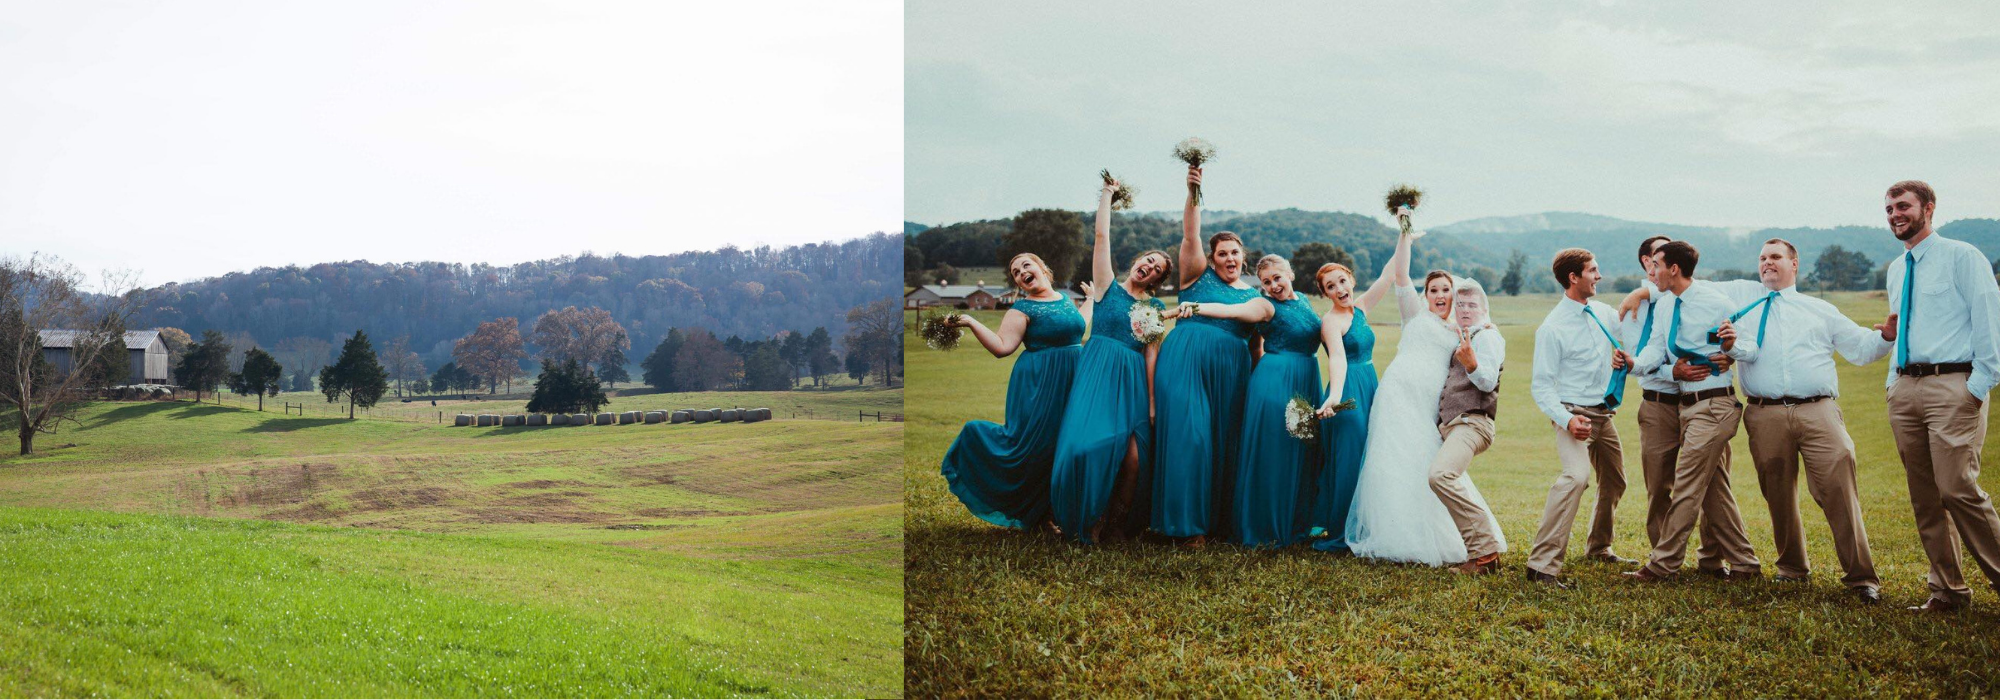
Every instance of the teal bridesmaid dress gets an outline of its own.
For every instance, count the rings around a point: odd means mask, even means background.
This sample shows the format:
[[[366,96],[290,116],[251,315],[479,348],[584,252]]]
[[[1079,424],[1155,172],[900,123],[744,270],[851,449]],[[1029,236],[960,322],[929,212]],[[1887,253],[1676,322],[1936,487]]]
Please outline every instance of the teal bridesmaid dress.
[[[1340,551],[1348,548],[1344,530],[1364,456],[1368,430],[1368,415],[1378,384],[1376,369],[1372,362],[1376,336],[1368,324],[1365,312],[1357,308],[1352,323],[1341,339],[1347,365],[1341,400],[1354,400],[1356,408],[1338,413],[1321,423],[1322,465],[1318,476],[1315,501],[1311,516],[1311,535],[1317,538],[1312,546],[1323,551]]]
[[[1050,487],[1054,522],[1068,535],[1089,543],[1091,529],[1105,514],[1129,444],[1136,442],[1142,476],[1150,462],[1153,438],[1149,415],[1144,346],[1131,332],[1130,312],[1138,302],[1121,284],[1113,284],[1093,309],[1090,336],[1083,349],[1057,440]],[[1164,312],[1164,305],[1156,298],[1143,303]]]
[[[1241,443],[1231,516],[1234,542],[1250,547],[1281,547],[1294,543],[1306,530],[1305,508],[1310,506],[1309,475],[1318,471],[1319,459],[1315,444],[1292,436],[1286,426],[1287,407],[1294,397],[1302,398],[1316,410],[1325,397],[1316,355],[1321,344],[1320,321],[1309,302],[1300,296],[1288,301],[1271,300],[1277,310],[1272,318],[1256,326],[1264,344],[1264,353],[1250,374],[1241,423]]]
[[[1005,405],[1005,425],[982,420],[968,421],[946,453],[940,469],[951,490],[977,518],[1005,527],[1026,529],[1042,522],[1049,515],[1048,486],[1056,439],[1081,352],[1084,319],[1070,300],[1037,301],[1022,299],[1011,306],[1029,317],[1023,349],[1012,367]]]
[[[1249,323],[1198,316],[1179,320],[1163,342],[1156,363],[1155,381],[1156,413],[1150,523],[1153,530],[1167,536],[1226,535],[1223,511],[1228,505],[1235,471],[1246,379],[1251,368],[1247,340],[1252,331]],[[1180,301],[1238,304],[1260,295],[1256,289],[1240,289],[1224,284],[1211,268],[1180,293]]]

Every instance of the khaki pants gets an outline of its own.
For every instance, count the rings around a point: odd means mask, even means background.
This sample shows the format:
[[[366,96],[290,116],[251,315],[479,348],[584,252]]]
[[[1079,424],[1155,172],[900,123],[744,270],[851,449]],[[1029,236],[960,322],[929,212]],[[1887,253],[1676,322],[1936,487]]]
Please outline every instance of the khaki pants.
[[[1646,524],[1649,547],[1656,546],[1660,539],[1670,504],[1674,472],[1683,439],[1683,425],[1679,404],[1648,400],[1641,402],[1637,416],[1641,434],[1641,466],[1648,497]],[[1741,568],[1756,569],[1758,562],[1748,542],[1748,534],[1740,529],[1742,519],[1732,496],[1729,469],[1729,451],[1722,452],[1724,467],[1713,482],[1703,503],[1697,529],[1701,540],[1696,553],[1696,567],[1702,571],[1721,571],[1726,563]],[[1740,528],[1734,532],[1718,532],[1717,527],[1727,527],[1732,522]],[[1724,543],[1741,543],[1740,547],[1724,551]]]
[[[1494,420],[1490,417],[1479,415],[1461,415],[1439,428],[1443,442],[1430,468],[1429,477],[1430,488],[1443,502],[1457,526],[1467,549],[1469,561],[1498,552],[1499,548],[1488,512],[1473,500],[1461,476],[1465,473],[1473,457],[1490,447],[1494,434]]]
[[[1729,442],[1737,431],[1742,408],[1734,396],[1722,396],[1682,407],[1680,413],[1684,425],[1682,445],[1676,460],[1668,512],[1646,568],[1660,576],[1672,576],[1683,564],[1687,542],[1717,480],[1725,473],[1729,463],[1724,456],[1729,449]],[[1714,531],[1719,534],[1744,533],[1744,528],[1732,496],[1725,491],[1723,497],[1730,501],[1726,512],[1718,512]],[[1747,538],[1739,541],[1717,540],[1725,553],[1734,550],[1751,551]],[[1761,569],[1752,552],[1749,561],[1733,567],[1739,571],[1757,572]]]
[[[1844,575],[1842,582],[1849,587],[1880,586],[1870,553],[1858,495],[1853,441],[1845,429],[1842,413],[1834,400],[1827,399],[1794,406],[1747,406],[1744,423],[1761,490],[1770,508],[1777,554],[1776,567],[1780,575],[1805,578],[1810,570],[1796,494],[1801,457],[1804,463],[1808,493],[1825,514]]]
[[[1609,410],[1570,406],[1571,413],[1589,418],[1593,429],[1592,440],[1586,443],[1575,440],[1565,426],[1555,425],[1557,453],[1562,466],[1562,473],[1551,488],[1527,565],[1530,569],[1553,576],[1560,575],[1574,522],[1593,471],[1599,477],[1600,489],[1588,543],[1590,553],[1610,551],[1612,512],[1624,489],[1622,448]]]
[[[1899,377],[1889,388],[1887,399],[1889,420],[1904,467],[1920,538],[1930,563],[1928,584],[1933,596],[1964,602],[1970,594],[1959,569],[1959,538],[1990,581],[2000,587],[2000,521],[1986,493],[1978,486],[1980,454],[1985,438],[1988,410],[1982,397],[1974,397],[1965,386],[1966,374],[1950,374],[1925,377]]]

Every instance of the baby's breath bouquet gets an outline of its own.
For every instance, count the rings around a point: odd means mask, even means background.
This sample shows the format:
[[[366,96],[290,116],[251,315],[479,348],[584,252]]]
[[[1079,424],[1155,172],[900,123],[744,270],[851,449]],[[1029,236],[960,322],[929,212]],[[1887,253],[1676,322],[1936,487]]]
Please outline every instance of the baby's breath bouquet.
[[[962,336],[962,329],[954,326],[953,322],[958,314],[947,313],[940,315],[925,316],[920,322],[919,333],[924,340],[927,346],[934,350],[949,351],[954,349]]]
[[[1137,190],[1116,179],[1109,173],[1107,169],[1103,169],[1100,174],[1105,185],[1118,184],[1118,189],[1112,193],[1111,208],[1115,211],[1129,210],[1134,206]]]
[[[1135,304],[1129,314],[1133,337],[1146,346],[1160,342],[1166,332],[1166,327],[1161,312],[1152,306],[1144,304]]]
[[[1393,216],[1397,217],[1401,233],[1406,234],[1411,233],[1412,229],[1409,216],[1419,205],[1424,193],[1419,189],[1410,185],[1398,185],[1387,193],[1385,200],[1386,207]]]
[[[1298,440],[1310,442],[1316,440],[1318,436],[1319,420],[1316,415],[1316,408],[1304,397],[1295,395],[1286,406],[1285,415],[1286,432]]]
[[[1177,144],[1174,150],[1174,157],[1185,163],[1191,168],[1200,168],[1206,163],[1214,160],[1216,156],[1216,150],[1213,145],[1197,137],[1190,137]],[[1201,187],[1197,184],[1190,184],[1189,189],[1198,207],[1202,202]]]

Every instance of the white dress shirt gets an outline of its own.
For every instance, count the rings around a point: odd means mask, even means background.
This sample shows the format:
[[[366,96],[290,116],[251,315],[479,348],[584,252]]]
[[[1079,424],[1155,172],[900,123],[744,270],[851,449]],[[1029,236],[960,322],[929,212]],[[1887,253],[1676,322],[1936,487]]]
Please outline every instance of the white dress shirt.
[[[1762,306],[1745,314],[1736,325],[1739,336],[1755,339],[1762,333],[1756,358],[1738,366],[1742,389],[1747,395],[1768,399],[1838,396],[1838,378],[1833,355],[1836,350],[1854,364],[1864,365],[1888,355],[1894,344],[1881,338],[1879,332],[1863,327],[1841,314],[1830,302],[1798,292],[1795,285],[1779,291],[1766,317]],[[1740,309],[1768,295],[1770,291],[1763,283],[1746,279],[1711,283]]]
[[[1913,281],[1914,293],[1907,321],[1908,363],[1944,363],[1971,362],[1974,367],[1967,381],[1968,391],[1983,401],[2000,378],[2000,289],[1986,256],[1970,244],[1933,233],[1907,252],[1915,257],[1918,272]],[[1905,258],[1901,254],[1889,263],[1886,283],[1891,313],[1901,313]],[[1898,365],[1893,355],[1886,383],[1896,382]]]
[[[1650,280],[1644,280],[1642,284],[1649,295],[1648,300],[1632,315],[1622,319],[1621,341],[1627,351],[1635,356],[1641,348],[1640,340],[1645,324],[1648,320],[1647,311],[1653,310],[1655,317],[1664,309],[1658,304],[1663,292]],[[1672,394],[1676,394],[1680,391],[1679,382],[1672,379],[1670,375],[1663,376],[1635,370],[1631,374],[1637,381],[1641,389]],[[1694,284],[1703,284],[1699,280]]]
[[[1711,354],[1721,349],[1718,344],[1708,342],[1707,332],[1723,321],[1739,307],[1731,305],[1731,299],[1707,284],[1692,284],[1678,295],[1662,290],[1654,317],[1654,327],[1647,345],[1636,355],[1634,373],[1669,378],[1676,359],[1667,349],[1667,343],[1673,323],[1675,307],[1679,303],[1681,324],[1675,340],[1683,349],[1704,354]],[[1678,382],[1678,393],[1689,393],[1732,386],[1732,372],[1711,373],[1705,380]],[[1753,359],[1758,351],[1753,335],[1744,333],[1738,328],[1735,342],[1727,354],[1739,363]]]
[[[1616,324],[1616,308],[1593,300],[1586,306],[1564,295],[1536,330],[1531,383],[1531,394],[1536,404],[1550,420],[1560,426],[1566,426],[1574,415],[1562,404],[1592,406],[1603,404],[1613,371],[1611,364],[1613,346],[1605,332],[1583,309],[1590,308],[1607,330]]]
[[[1505,356],[1505,340],[1496,328],[1487,328],[1473,335],[1471,343],[1478,368],[1468,373],[1468,378],[1475,387],[1484,392],[1492,392],[1496,390]]]

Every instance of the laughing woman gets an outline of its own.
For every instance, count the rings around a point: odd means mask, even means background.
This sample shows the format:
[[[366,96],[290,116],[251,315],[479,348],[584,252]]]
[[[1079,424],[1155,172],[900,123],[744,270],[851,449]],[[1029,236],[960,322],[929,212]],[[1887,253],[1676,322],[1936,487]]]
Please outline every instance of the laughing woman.
[[[1249,377],[1240,423],[1241,445],[1228,523],[1235,543],[1255,547],[1283,547],[1296,541],[1306,528],[1308,469],[1317,466],[1314,446],[1288,433],[1286,411],[1295,396],[1318,408],[1324,395],[1315,356],[1322,343],[1321,324],[1310,303],[1293,289],[1294,274],[1288,260],[1273,254],[1259,259],[1256,270],[1263,295],[1240,304],[1182,302],[1178,314],[1184,318],[1199,317],[1253,323],[1263,342],[1263,353]]]
[[[951,490],[974,515],[996,525],[1020,529],[1044,526],[1048,521],[1050,468],[1057,436],[1081,351],[1084,320],[1072,302],[1053,287],[1054,279],[1047,265],[1035,254],[1023,253],[1010,260],[1008,276],[1027,295],[1006,312],[996,333],[968,315],[954,316],[955,325],[970,328],[978,342],[999,359],[1027,346],[1011,371],[1005,406],[1005,425],[979,420],[968,422],[943,458],[941,470]]]
[[[1235,474],[1245,383],[1251,365],[1250,324],[1241,321],[1194,316],[1178,322],[1161,346],[1158,358],[1151,529],[1199,547],[1208,535],[1224,535],[1225,515]],[[1237,234],[1224,232],[1211,237],[1206,256],[1201,243],[1199,207],[1191,191],[1184,208],[1183,239],[1179,249],[1180,301],[1237,305],[1258,297],[1258,290],[1241,279],[1246,250]],[[1190,168],[1188,182],[1200,185],[1200,168]]]
[[[1322,448],[1307,532],[1315,548],[1324,551],[1346,551],[1345,525],[1365,453],[1368,416],[1379,380],[1372,359],[1376,336],[1368,324],[1368,313],[1396,285],[1394,270],[1407,270],[1412,236],[1402,233],[1391,259],[1368,289],[1357,297],[1354,293],[1355,280],[1352,270],[1335,262],[1324,265],[1315,273],[1315,281],[1333,306],[1321,318],[1321,333],[1328,352],[1328,386],[1321,410],[1320,444]],[[1353,400],[1354,409],[1331,414],[1331,405]]]
[[[1127,536],[1127,515],[1143,472],[1149,467],[1152,448],[1153,375],[1159,347],[1136,337],[1130,317],[1135,306],[1144,305],[1161,311],[1163,304],[1152,295],[1173,274],[1169,257],[1162,251],[1148,250],[1134,257],[1124,282],[1115,279],[1109,234],[1112,196],[1121,185],[1114,182],[1103,187],[1094,228],[1089,341],[1085,343],[1057,440],[1050,487],[1054,523],[1064,532],[1086,543]]]

